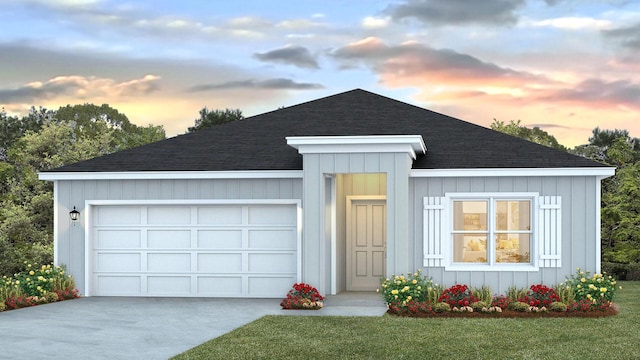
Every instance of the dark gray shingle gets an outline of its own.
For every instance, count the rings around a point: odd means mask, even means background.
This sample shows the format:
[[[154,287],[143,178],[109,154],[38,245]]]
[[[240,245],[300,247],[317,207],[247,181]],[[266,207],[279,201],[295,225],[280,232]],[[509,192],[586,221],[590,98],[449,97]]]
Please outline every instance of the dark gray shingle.
[[[287,145],[285,136],[357,135],[422,135],[428,150],[426,155],[420,155],[413,165],[413,169],[511,168],[601,167],[605,165],[514,137],[402,102],[362,90],[358,89],[270,112],[143,146],[73,164],[51,171],[60,172],[182,171],[284,170],[302,169],[302,156],[293,148]]]

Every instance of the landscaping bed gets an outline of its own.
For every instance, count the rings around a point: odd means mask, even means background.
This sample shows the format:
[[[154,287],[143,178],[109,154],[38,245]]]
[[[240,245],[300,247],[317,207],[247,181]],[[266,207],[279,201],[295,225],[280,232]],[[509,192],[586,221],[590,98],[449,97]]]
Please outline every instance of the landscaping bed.
[[[384,279],[381,284],[382,296],[388,307],[387,314],[405,317],[426,317],[449,318],[456,317],[490,318],[492,317],[513,318],[568,317],[595,318],[616,315],[619,311],[612,301],[617,290],[621,289],[614,278],[605,274],[591,274],[578,268],[575,274],[567,278],[566,282],[551,287],[543,284],[533,284],[528,288],[509,287],[506,294],[497,295],[487,286],[472,288],[464,284],[457,284],[447,288],[435,284],[430,280],[422,276],[420,270],[412,274],[396,276]]]
[[[79,298],[79,291],[76,289],[74,280],[71,275],[66,274],[64,266],[45,265],[35,266],[29,263],[25,262],[24,270],[11,277],[7,276],[3,276],[0,280],[0,312],[10,310],[39,305],[60,301]]]
[[[433,311],[429,312],[403,313],[398,313],[391,310],[387,310],[387,314],[402,317],[431,318],[520,318],[598,318],[611,316],[619,314],[619,310],[617,304],[613,304],[604,310],[584,311],[574,311],[554,312],[550,311],[540,312],[522,312],[506,309],[499,313],[471,312],[442,312],[438,313]]]

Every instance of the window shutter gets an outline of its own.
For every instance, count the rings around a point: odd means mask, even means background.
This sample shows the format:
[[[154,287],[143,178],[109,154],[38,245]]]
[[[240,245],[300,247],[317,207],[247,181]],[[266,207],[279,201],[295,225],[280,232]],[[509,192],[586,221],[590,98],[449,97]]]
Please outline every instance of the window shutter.
[[[424,231],[423,238],[423,253],[424,255],[423,266],[428,267],[440,267],[444,266],[443,241],[446,236],[444,221],[444,197],[424,197],[423,226]]]
[[[540,252],[540,267],[561,267],[561,250],[562,246],[561,237],[562,232],[561,219],[561,196],[541,196],[539,199],[539,222],[538,237],[540,241],[539,254]]]

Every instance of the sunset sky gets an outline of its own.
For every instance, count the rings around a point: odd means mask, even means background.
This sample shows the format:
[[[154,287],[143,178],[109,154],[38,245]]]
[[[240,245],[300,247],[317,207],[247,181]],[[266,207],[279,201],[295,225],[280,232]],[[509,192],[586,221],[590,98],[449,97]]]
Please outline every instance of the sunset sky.
[[[137,125],[163,125],[169,137],[186,132],[204,105],[211,109],[239,108],[248,116],[353,89],[361,88],[488,127],[494,118],[504,121],[520,119],[525,126],[539,126],[568,146],[586,143],[593,127],[627,129],[632,136],[640,137],[640,0],[394,0],[380,1],[350,0],[137,1],[115,0],[0,0],[0,105],[9,114],[25,114],[31,105],[55,109],[66,104],[107,103],[125,114]]]

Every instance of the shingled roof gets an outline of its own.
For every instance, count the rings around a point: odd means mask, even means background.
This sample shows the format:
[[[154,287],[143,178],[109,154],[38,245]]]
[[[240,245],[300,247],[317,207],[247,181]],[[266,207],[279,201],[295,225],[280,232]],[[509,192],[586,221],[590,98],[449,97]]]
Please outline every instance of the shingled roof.
[[[554,168],[605,167],[606,165],[514,137],[438,113],[363,90],[357,89],[342,93],[206,129],[51,170],[55,172],[201,171],[272,170],[302,170],[302,156],[286,143],[285,136],[298,136],[422,135],[428,152],[417,157],[413,164],[414,169],[528,168]]]

